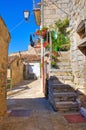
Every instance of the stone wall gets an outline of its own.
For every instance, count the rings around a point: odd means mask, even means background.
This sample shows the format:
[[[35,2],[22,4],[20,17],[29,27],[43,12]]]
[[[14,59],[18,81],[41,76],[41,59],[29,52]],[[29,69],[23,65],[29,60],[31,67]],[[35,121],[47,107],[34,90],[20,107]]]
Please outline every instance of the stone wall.
[[[17,58],[17,59],[12,62],[10,68],[11,66],[12,78],[12,86],[14,86],[21,82],[22,80],[23,82],[23,64],[20,59]]]
[[[64,19],[68,14],[69,10],[68,6],[69,2],[69,0],[63,0],[55,2],[56,1],[50,0],[44,0],[44,13],[41,15],[45,15],[42,17],[44,17],[44,21],[43,21],[45,26],[52,25],[56,20],[60,19]]]
[[[2,116],[6,114],[6,109],[7,111],[6,104],[6,93],[5,95],[6,91],[6,79],[7,69],[7,65],[8,51],[8,44],[10,40],[10,36],[7,28],[4,22],[0,16],[0,116]]]
[[[71,0],[69,5],[70,13],[70,24],[71,32],[70,36],[71,44],[71,61],[72,69],[74,77],[74,82],[76,85],[76,86],[79,90],[81,92],[84,94],[85,97],[86,93],[86,55],[82,53],[78,46],[80,42],[82,39],[82,37],[78,34],[76,30],[77,30],[78,26],[82,20],[86,19],[86,0]],[[83,50],[86,51],[86,48]],[[86,97],[83,99],[86,100]],[[86,107],[86,104],[85,105]]]

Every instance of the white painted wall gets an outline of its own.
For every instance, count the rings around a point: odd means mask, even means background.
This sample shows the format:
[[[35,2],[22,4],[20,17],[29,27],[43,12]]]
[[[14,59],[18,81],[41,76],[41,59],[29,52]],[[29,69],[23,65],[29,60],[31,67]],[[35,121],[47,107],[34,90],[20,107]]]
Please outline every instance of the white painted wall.
[[[29,63],[28,65],[29,73],[32,74],[34,73],[37,77],[40,77],[40,63]]]

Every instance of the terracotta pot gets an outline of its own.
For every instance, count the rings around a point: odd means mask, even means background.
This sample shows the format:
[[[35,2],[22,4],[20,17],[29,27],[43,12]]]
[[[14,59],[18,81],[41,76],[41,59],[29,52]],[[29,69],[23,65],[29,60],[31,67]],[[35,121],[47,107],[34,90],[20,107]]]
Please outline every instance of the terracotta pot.
[[[46,41],[43,43],[43,47],[45,47],[50,44]]]
[[[46,30],[42,30],[42,36],[46,35]]]

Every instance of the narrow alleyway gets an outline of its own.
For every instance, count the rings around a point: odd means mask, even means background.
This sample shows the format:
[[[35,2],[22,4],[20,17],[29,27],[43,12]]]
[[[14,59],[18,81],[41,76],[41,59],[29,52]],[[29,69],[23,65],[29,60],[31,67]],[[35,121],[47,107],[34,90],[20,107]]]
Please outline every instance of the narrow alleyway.
[[[67,122],[67,121],[64,117],[62,113],[54,112],[51,106],[48,101],[49,100],[46,100],[41,90],[40,79],[39,79],[32,82],[28,83],[28,81],[24,81],[24,83],[18,86],[12,91],[8,93],[7,100],[8,114],[6,117],[2,118],[0,118],[0,130],[64,130],[62,129],[67,130],[85,130],[86,128],[86,123],[80,123],[76,124],[72,123],[71,124]],[[14,95],[13,92],[16,92]]]
[[[53,111],[53,110],[48,102],[45,98],[43,92],[42,94],[41,83],[40,79],[33,81],[30,82],[32,83],[28,83],[27,79],[24,83],[25,84],[17,87],[16,86],[16,90],[17,90],[15,94],[11,95],[13,94],[10,95],[10,93],[8,93],[7,102],[8,110],[15,109],[27,109],[33,112],[42,112],[40,111],[46,112]],[[13,92],[15,91],[14,89]],[[21,91],[18,91],[19,90]]]

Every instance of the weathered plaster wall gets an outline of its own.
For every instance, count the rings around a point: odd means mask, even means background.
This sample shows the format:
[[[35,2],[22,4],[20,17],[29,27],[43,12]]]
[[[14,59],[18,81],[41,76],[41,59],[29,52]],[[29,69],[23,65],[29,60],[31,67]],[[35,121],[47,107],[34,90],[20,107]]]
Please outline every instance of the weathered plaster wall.
[[[6,109],[7,111],[6,104],[6,94],[5,96],[6,90],[6,79],[7,69],[7,65],[8,51],[8,44],[10,40],[10,36],[7,28],[4,22],[0,16],[0,116],[2,116],[6,114]]]
[[[80,92],[81,90],[83,94],[86,95],[86,56],[79,50],[78,46],[81,39],[80,34],[79,36],[77,32],[76,32],[78,24],[79,26],[80,21],[86,19],[86,0],[71,0],[69,5],[70,13],[70,22],[71,32],[70,36],[71,42],[71,61],[72,69],[74,77],[74,83],[75,83],[77,88],[79,88]],[[84,100],[86,100],[85,98],[86,98],[85,96]],[[85,105],[86,107],[86,104]]]

